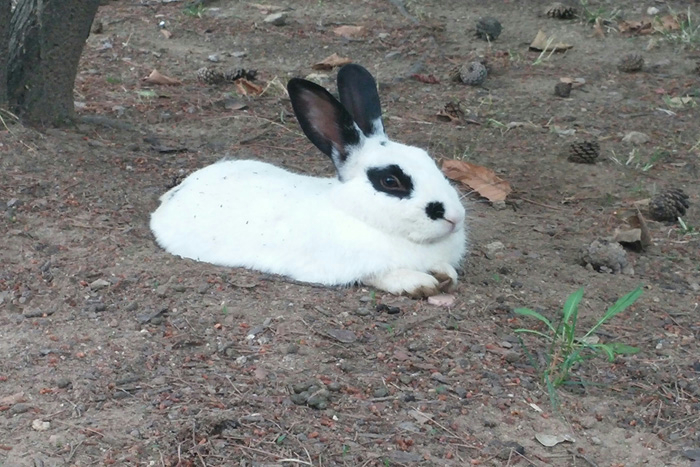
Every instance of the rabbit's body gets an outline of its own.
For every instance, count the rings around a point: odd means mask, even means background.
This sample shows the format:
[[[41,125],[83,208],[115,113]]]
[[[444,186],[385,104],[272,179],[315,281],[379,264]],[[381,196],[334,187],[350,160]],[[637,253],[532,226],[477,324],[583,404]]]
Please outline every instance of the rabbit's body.
[[[440,278],[456,282],[456,270],[466,251],[464,212],[457,193],[447,182],[430,157],[423,150],[389,141],[384,134],[381,120],[375,119],[356,124],[339,103],[302,80],[297,80],[301,89],[295,90],[290,82],[290,95],[303,129],[316,145],[333,158],[339,178],[323,178],[300,175],[263,162],[248,160],[224,160],[196,171],[161,197],[161,206],[152,214],[151,227],[159,244],[170,253],[223,266],[242,267],[289,276],[297,280],[332,285],[342,285],[361,282],[395,293],[407,292],[414,295],[429,295],[437,292]],[[331,126],[311,110],[297,109],[310,101],[316,106],[316,93],[320,93],[322,109],[329,101],[342,119]],[[370,122],[375,134],[360,134],[360,128]],[[318,136],[319,131],[325,137],[330,132],[330,143]]]

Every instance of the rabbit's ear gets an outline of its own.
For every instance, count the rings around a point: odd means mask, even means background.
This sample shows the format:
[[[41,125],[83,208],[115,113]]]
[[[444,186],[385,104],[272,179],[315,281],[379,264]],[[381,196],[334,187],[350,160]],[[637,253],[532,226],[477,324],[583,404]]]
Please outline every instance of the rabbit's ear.
[[[324,88],[312,82],[302,79],[294,78],[289,81],[287,88],[294,112],[303,131],[313,144],[332,159],[339,174],[353,147],[359,145],[362,138],[362,134],[349,112]]]
[[[358,64],[348,64],[340,69],[337,78],[338,91],[341,103],[350,113],[366,137],[385,134],[381,117],[382,113],[376,82],[368,70]]]

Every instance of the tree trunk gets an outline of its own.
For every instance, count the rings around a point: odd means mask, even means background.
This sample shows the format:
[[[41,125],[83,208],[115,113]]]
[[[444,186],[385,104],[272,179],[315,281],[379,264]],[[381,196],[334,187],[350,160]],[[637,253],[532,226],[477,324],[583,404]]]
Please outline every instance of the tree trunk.
[[[11,19],[10,30],[8,74],[8,96],[11,109],[23,120],[30,124],[59,125],[72,121],[74,114],[73,88],[79,60],[100,0],[19,0]]]
[[[11,10],[11,0],[0,0],[0,108],[4,108],[7,104],[7,69],[9,45],[9,30]]]

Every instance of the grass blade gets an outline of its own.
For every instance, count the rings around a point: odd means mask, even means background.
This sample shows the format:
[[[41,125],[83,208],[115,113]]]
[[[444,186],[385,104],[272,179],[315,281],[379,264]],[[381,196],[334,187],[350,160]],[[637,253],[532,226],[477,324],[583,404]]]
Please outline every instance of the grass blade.
[[[585,334],[584,339],[590,335],[605,322],[623,311],[635,302],[641,295],[643,291],[642,286],[638,286],[636,289],[617,300],[607,311],[603,317]]]
[[[556,333],[556,330],[548,319],[541,314],[533,310],[526,308],[518,308],[514,310],[514,313],[525,316],[533,317],[546,324],[549,329],[554,333]]]

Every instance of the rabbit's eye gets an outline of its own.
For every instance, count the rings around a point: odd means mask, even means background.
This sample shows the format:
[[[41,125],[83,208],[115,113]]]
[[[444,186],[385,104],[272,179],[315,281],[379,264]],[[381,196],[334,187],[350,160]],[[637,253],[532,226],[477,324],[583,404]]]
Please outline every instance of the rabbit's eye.
[[[412,195],[413,189],[413,182],[410,176],[405,173],[398,165],[394,164],[382,167],[372,167],[367,170],[367,176],[374,189],[387,195],[401,199],[408,198]]]
[[[387,189],[401,189],[402,187],[401,183],[400,182],[396,176],[391,175],[391,176],[384,177],[381,181],[382,186]]]

